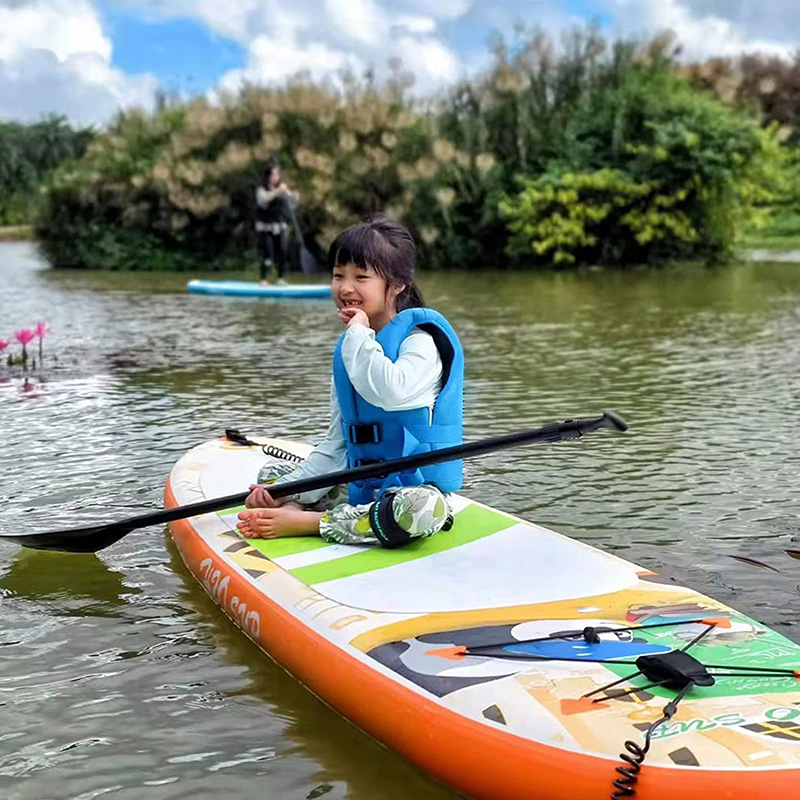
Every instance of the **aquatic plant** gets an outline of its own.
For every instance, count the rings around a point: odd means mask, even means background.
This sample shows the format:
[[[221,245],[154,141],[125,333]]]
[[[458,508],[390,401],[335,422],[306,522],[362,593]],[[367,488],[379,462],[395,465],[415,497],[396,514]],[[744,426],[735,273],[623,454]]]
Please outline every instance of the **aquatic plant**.
[[[25,328],[14,332],[15,339],[22,345],[22,363],[27,365],[27,345],[35,338],[35,334],[34,330]]]
[[[43,358],[43,340],[45,336],[47,327],[45,322],[39,321],[34,329],[34,334],[36,338],[38,338],[39,357],[40,365],[41,366]]]

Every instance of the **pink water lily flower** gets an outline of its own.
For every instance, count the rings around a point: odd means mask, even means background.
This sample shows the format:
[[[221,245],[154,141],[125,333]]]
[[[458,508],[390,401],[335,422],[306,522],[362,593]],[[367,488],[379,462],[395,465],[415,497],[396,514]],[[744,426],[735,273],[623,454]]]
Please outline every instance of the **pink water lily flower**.
[[[10,343],[11,342],[7,339],[0,338],[0,351],[2,351],[8,347]]]
[[[22,346],[22,362],[27,369],[27,363],[28,357],[26,345],[31,342],[35,335],[34,331],[31,329],[16,330],[14,334],[17,340]]]

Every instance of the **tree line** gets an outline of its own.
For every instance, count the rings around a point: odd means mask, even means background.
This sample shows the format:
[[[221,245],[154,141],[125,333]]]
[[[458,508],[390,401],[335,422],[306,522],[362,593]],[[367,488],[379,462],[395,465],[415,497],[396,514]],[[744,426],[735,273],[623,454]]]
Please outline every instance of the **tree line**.
[[[42,124],[36,172],[15,172],[2,150],[3,176],[25,190],[35,186],[36,232],[44,252],[56,266],[140,269],[240,269],[252,248],[253,190],[270,158],[277,157],[290,184],[301,193],[298,215],[308,243],[321,254],[338,231],[366,214],[380,211],[407,224],[418,241],[422,262],[429,267],[490,268],[545,265],[658,263],[680,259],[727,260],[742,233],[796,199],[796,118],[800,111],[800,57],[791,62],[753,56],[684,65],[670,35],[643,42],[608,41],[595,29],[567,33],[558,44],[538,30],[521,31],[513,41],[495,40],[490,69],[433,97],[419,98],[409,92],[414,78],[396,64],[390,80],[377,86],[370,77],[343,75],[339,84],[315,83],[301,75],[279,87],[247,86],[213,104],[204,99],[163,105],[153,113],[126,111],[102,132],[73,131],[58,117]]]

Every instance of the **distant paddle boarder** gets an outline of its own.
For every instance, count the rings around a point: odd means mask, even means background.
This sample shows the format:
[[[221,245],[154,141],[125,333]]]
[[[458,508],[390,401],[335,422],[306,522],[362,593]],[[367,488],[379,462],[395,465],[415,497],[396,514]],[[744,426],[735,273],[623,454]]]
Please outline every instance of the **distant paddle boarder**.
[[[288,258],[288,227],[293,218],[292,205],[297,203],[299,196],[288,187],[283,181],[279,165],[276,161],[270,161],[265,170],[263,183],[256,188],[255,196],[257,209],[255,227],[260,258],[260,285],[268,285],[267,278],[274,265],[277,272],[277,284],[285,284],[283,277]]]

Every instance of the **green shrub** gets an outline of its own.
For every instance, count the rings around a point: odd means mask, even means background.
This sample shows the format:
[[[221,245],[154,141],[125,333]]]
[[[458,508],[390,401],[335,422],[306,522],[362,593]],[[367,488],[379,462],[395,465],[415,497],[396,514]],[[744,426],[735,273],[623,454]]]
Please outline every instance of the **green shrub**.
[[[513,255],[533,254],[546,262],[563,263],[629,263],[643,260],[660,245],[690,244],[696,242],[697,233],[685,213],[675,207],[685,200],[686,191],[682,190],[671,196],[660,193],[656,184],[636,181],[622,171],[605,168],[593,172],[571,173],[519,181],[523,190],[514,198],[501,201],[501,211],[508,220],[512,235],[508,251]]]
[[[11,225],[27,223],[33,220],[38,210],[41,197],[38,188],[43,179],[57,166],[65,160],[81,156],[94,135],[90,129],[72,129],[63,117],[53,116],[36,123],[30,124],[7,122],[0,123],[0,225]]]
[[[564,126],[564,144],[559,155],[550,160],[543,176],[518,179],[519,193],[506,196],[499,207],[513,234],[508,250],[512,255],[559,263],[598,263],[629,264],[684,258],[718,261],[730,257],[736,237],[757,214],[757,206],[780,188],[781,150],[771,130],[762,130],[757,123],[714,99],[692,89],[663,62],[637,63],[635,51],[619,52],[605,83],[594,88]]]

